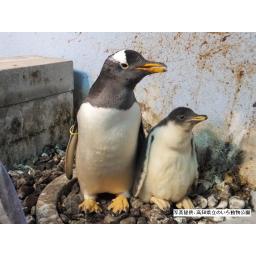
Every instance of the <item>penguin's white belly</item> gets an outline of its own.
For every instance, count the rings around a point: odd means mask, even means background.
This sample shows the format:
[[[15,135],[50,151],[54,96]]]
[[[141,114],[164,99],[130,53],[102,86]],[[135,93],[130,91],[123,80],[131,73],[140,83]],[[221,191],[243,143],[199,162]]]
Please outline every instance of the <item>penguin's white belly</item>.
[[[173,202],[177,202],[181,200],[187,193],[193,183],[197,177],[198,173],[198,167],[196,158],[191,156],[191,151],[189,152],[181,153],[171,149],[158,147],[157,143],[154,143],[157,145],[153,145],[150,153],[151,157],[148,166],[148,172],[141,192],[141,196],[144,200],[149,201],[152,196],[163,199]]]
[[[87,194],[95,194],[104,192],[117,193],[128,191],[130,189],[133,177],[134,166],[138,135],[141,119],[140,109],[138,103],[134,103],[130,109],[126,110],[121,110],[95,107],[88,103],[84,103],[80,108],[77,118],[79,135],[78,140],[76,163],[78,178],[81,187]]]

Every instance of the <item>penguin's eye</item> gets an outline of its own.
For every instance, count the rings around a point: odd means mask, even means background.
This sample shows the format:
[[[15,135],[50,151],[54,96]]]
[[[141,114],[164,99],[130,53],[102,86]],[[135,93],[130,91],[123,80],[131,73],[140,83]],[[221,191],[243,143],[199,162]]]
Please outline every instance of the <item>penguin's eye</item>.
[[[124,69],[128,69],[129,65],[126,63],[120,63],[121,68]]]
[[[186,117],[183,115],[179,115],[179,119],[182,120]]]

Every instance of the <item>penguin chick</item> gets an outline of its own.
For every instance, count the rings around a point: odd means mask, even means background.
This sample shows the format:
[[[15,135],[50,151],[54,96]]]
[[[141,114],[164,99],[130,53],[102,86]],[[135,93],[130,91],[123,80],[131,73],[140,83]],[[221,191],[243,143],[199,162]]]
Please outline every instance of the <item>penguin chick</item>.
[[[199,115],[195,113],[190,109],[185,107],[180,107],[175,109],[164,119],[151,130],[148,136],[145,149],[145,154],[142,174],[135,194],[136,197],[140,197],[145,202],[150,202],[156,204],[161,210],[168,210],[170,207],[170,203],[176,203],[177,208],[193,208],[193,204],[187,195],[191,187],[196,181],[198,178],[198,165],[194,141],[192,131],[193,127],[200,122],[207,119],[207,115]]]
[[[77,175],[81,191],[84,196],[84,200],[79,206],[81,210],[89,212],[101,212],[101,207],[96,201],[97,194],[102,193],[111,193],[117,196],[107,208],[115,213],[119,213],[128,209],[129,205],[127,198],[129,195],[129,191],[133,183],[135,171],[140,150],[139,149],[143,143],[144,135],[141,120],[141,113],[140,108],[133,91],[138,82],[145,76],[155,73],[166,72],[166,67],[163,63],[148,61],[141,56],[138,52],[130,50],[122,50],[108,57],[103,66],[99,76],[91,88],[84,102],[80,107],[77,117],[78,127],[78,133],[76,157],[76,165]],[[74,142],[70,148],[75,148]],[[69,162],[67,166],[73,166]],[[73,156],[72,152],[68,155]],[[67,172],[70,177],[71,173]]]

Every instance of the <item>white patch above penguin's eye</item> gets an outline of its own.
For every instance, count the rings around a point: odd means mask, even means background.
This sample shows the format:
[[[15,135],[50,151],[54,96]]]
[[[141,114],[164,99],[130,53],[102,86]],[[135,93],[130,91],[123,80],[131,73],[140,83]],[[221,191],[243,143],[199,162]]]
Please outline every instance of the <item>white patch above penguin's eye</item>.
[[[129,65],[128,64],[126,56],[125,50],[121,50],[123,51],[120,51],[116,53],[112,56],[112,59],[117,62],[121,64],[119,65],[124,64],[125,64]]]

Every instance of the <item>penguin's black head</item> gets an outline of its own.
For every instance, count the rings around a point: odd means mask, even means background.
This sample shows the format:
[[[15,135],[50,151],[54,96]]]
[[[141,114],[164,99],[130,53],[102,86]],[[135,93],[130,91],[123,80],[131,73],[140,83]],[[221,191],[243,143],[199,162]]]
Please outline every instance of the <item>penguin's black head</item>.
[[[122,50],[108,57],[103,66],[101,73],[104,77],[109,77],[116,80],[120,85],[124,85],[132,88],[133,89],[140,80],[144,77],[151,74],[165,72],[167,69],[165,64],[146,60],[141,54],[135,51],[131,50]]]
[[[182,107],[178,107],[171,112],[168,117],[169,121],[171,121],[175,122],[175,124],[179,125],[189,130],[193,128],[194,126],[200,122],[208,119],[209,118],[205,115],[201,115],[197,114],[192,110],[190,108]]]

